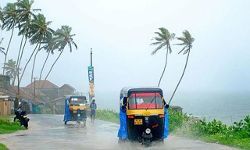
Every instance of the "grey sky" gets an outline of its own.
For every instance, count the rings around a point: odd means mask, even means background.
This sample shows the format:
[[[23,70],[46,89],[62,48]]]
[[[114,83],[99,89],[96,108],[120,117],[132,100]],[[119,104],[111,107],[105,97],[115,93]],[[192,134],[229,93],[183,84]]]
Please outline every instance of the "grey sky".
[[[78,44],[79,49],[72,53],[66,52],[56,66],[49,79],[60,86],[64,83],[68,83],[75,87],[80,91],[87,92],[88,88],[87,67],[89,64],[89,49],[92,47],[94,51],[95,83],[97,92],[118,91],[124,86],[147,86],[156,85],[164,65],[165,51],[160,52],[154,56],[149,55],[154,48],[150,46],[151,40],[158,27],[165,27],[179,36],[184,29],[188,29],[195,39],[187,71],[179,90],[184,91],[237,91],[245,92],[250,91],[250,48],[249,44],[250,38],[250,22],[249,18],[250,12],[250,1],[246,0],[233,1],[225,0],[211,0],[207,1],[197,0],[177,0],[173,1],[161,0],[95,0],[88,1],[83,0],[35,0],[35,8],[41,8],[43,13],[47,16],[47,20],[53,21],[52,26],[55,29],[65,24],[72,26],[73,32],[77,34],[75,38]],[[182,47],[173,46],[174,52],[170,57],[166,75],[162,83],[162,88],[172,90],[180,77],[183,66],[184,66],[185,56],[175,54]],[[41,66],[44,56],[40,53],[37,66]],[[26,76],[23,85],[30,83],[30,76]],[[5,5],[6,0],[1,0],[1,6]],[[20,40],[15,38],[16,45],[18,45]],[[40,70],[36,69],[36,76],[38,76]],[[4,56],[0,55],[1,64]],[[11,56],[16,57],[12,51]],[[2,32],[1,36],[7,36]]]

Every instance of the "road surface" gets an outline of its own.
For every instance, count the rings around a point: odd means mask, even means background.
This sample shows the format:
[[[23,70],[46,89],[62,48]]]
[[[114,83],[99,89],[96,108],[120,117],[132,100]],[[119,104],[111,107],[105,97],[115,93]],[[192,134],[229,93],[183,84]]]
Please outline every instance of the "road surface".
[[[137,143],[132,143],[118,144],[117,140],[117,131],[119,126],[116,124],[98,120],[94,124],[87,122],[87,128],[80,127],[73,123],[65,126],[63,120],[63,115],[29,115],[31,120],[29,129],[24,131],[19,131],[15,133],[6,135],[0,135],[0,142],[6,144],[10,150],[26,150],[33,149],[31,150],[60,149],[70,150],[77,149],[113,149],[117,150],[122,149],[126,150],[145,149],[152,150],[156,149],[189,150],[229,150],[234,149],[229,147],[217,144],[207,143],[201,141],[195,140],[191,140],[186,138],[178,137],[170,135],[164,144],[158,144],[154,143],[151,147],[146,148],[141,145]]]

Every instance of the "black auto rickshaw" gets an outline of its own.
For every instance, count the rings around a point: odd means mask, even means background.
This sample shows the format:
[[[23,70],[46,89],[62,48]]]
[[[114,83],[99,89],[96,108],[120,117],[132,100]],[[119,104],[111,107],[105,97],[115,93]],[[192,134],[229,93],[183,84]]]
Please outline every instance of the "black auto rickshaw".
[[[87,113],[88,105],[87,100],[85,96],[68,96],[65,100],[65,111],[64,118],[64,122],[66,125],[68,121],[77,121],[78,123],[83,122],[84,126],[86,125]]]
[[[168,114],[167,110],[168,106],[165,102],[163,98],[163,91],[159,88],[122,88],[120,95],[120,127],[118,132],[119,142],[128,141],[126,140],[134,141],[138,141],[145,145],[149,145],[153,141],[163,141],[168,135]]]

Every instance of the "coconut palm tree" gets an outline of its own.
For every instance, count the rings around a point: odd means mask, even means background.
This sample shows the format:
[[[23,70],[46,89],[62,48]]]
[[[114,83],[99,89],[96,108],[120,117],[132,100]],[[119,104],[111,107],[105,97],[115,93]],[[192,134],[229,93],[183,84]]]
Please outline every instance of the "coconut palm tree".
[[[41,50],[40,47],[42,43],[46,42],[46,38],[47,38],[51,37],[54,32],[49,26],[51,24],[50,20],[49,22],[46,22],[46,18],[41,14],[39,14],[33,21],[31,25],[31,33],[33,33],[33,36],[31,38],[31,43],[39,43],[39,46],[34,57],[32,70],[31,79],[31,83],[33,80],[33,76],[35,65],[37,53]]]
[[[55,44],[53,40],[52,36],[53,35],[49,36],[44,40],[42,44],[44,45],[40,48],[46,50],[47,55],[43,64],[42,68],[40,72],[39,81],[42,79],[42,74],[44,70],[45,66],[50,55],[50,54],[54,54],[54,50],[58,48],[54,46],[56,45]]]
[[[3,20],[2,29],[7,29],[5,30],[10,31],[11,29],[11,34],[8,44],[6,51],[6,54],[4,60],[4,68],[5,68],[5,64],[7,59],[7,57],[9,50],[12,39],[13,38],[14,30],[18,21],[18,15],[17,10],[16,3],[9,3],[4,7],[3,12]],[[4,71],[5,69],[3,69],[3,74],[5,73]]]
[[[183,55],[187,54],[186,61],[182,74],[178,82],[170,99],[169,103],[169,105],[172,100],[182,80],[186,70],[190,54],[191,48],[192,50],[193,43],[195,39],[193,38],[189,32],[190,31],[185,30],[184,32],[183,30],[183,37],[177,37],[178,40],[182,42],[182,43],[176,45],[180,45],[184,47],[178,52],[178,54],[183,53]]]
[[[35,17],[35,13],[36,11],[40,11],[40,9],[33,9],[32,6],[34,2],[35,1],[25,0],[21,0],[17,2],[17,11],[19,15],[18,16],[18,26],[19,30],[18,35],[20,36],[21,34],[22,38],[19,49],[17,61],[17,68],[20,68],[20,66],[22,58],[27,41],[29,37],[28,33],[29,33],[30,26],[31,22],[31,19]],[[24,44],[23,42],[24,39]],[[19,78],[21,77],[17,77]],[[18,80],[19,83],[19,79]]]
[[[155,32],[155,33],[157,36],[152,39],[156,41],[150,44],[153,45],[157,45],[157,46],[153,52],[150,54],[155,55],[160,49],[165,48],[166,48],[166,55],[165,64],[160,78],[158,84],[158,88],[160,85],[161,81],[166,69],[167,65],[168,53],[169,55],[172,51],[170,43],[170,41],[174,39],[175,35],[174,33],[170,33],[166,28],[163,27],[159,28],[160,32]]]
[[[3,11],[1,7],[0,8],[0,28],[1,28],[3,20]]]
[[[1,48],[1,44],[3,40],[3,37],[0,41],[0,52],[4,54],[5,55],[6,55],[5,51],[3,50],[5,50],[2,46]]]
[[[32,71],[31,78],[31,83],[33,80],[33,76],[35,65],[36,57],[38,53],[41,49],[41,45],[42,43],[46,38],[47,37],[52,35],[54,31],[50,28],[49,27],[50,23],[51,24],[50,20],[49,22],[47,22],[45,16],[41,14],[38,14],[31,22],[30,28],[28,34],[30,37],[30,41],[33,46],[35,44],[36,46],[31,55],[30,56],[29,60],[26,63],[24,69],[22,73],[21,78],[22,79],[24,72],[28,64],[33,56],[34,55]],[[34,54],[35,52],[35,56]]]
[[[12,59],[8,60],[9,61],[5,64],[5,68],[4,68],[6,71],[6,75],[8,75],[12,81],[12,85],[14,86],[15,80],[15,78],[14,78],[18,72],[18,69],[16,67],[16,61],[15,61]]]
[[[22,38],[20,46],[18,55],[17,62],[18,68],[20,65],[20,63],[23,55],[23,51],[25,46],[28,39],[28,31],[30,27],[31,19],[35,17],[35,16],[34,12],[39,11],[41,10],[39,9],[32,9],[32,6],[34,2],[33,0],[21,0],[17,2],[17,11],[19,15],[18,16],[18,25],[19,31],[18,35],[22,35]],[[25,39],[24,45],[23,43],[24,37]]]
[[[58,60],[61,56],[66,46],[68,46],[71,53],[72,51],[72,44],[77,50],[77,45],[74,41],[73,36],[74,38],[75,34],[71,34],[72,28],[68,26],[64,26],[66,25],[62,26],[59,30],[58,28],[54,34],[56,36],[53,38],[53,42],[56,44],[54,46],[59,49],[57,50],[60,52],[58,56],[52,65],[48,73],[45,78],[45,80],[47,79],[51,72],[54,66]]]

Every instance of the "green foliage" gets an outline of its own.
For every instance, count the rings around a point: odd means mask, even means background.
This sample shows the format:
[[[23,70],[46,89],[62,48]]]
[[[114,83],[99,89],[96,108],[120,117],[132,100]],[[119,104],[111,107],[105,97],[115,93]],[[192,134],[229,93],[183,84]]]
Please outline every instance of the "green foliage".
[[[19,123],[20,122],[11,122],[10,119],[6,118],[0,118],[0,134],[3,134],[15,132],[15,131],[25,129],[21,127]]]
[[[97,110],[96,113],[96,118],[102,120],[109,121],[115,123],[119,123],[119,114],[116,112],[112,110]]]
[[[175,111],[174,110],[170,108],[169,111],[169,120],[170,124],[169,127],[169,131],[172,132],[179,128],[181,128],[184,124],[184,122],[187,122],[188,118],[189,117],[185,114],[181,114],[183,113]]]
[[[5,145],[0,143],[0,150],[8,150],[8,149]]]
[[[191,137],[200,139],[209,142],[214,142],[227,145],[241,148],[246,149],[250,149],[250,117],[246,116],[244,119],[234,123],[233,125],[229,126],[228,126],[224,124],[220,121],[216,120],[215,119],[211,121],[201,120],[200,119],[177,112],[171,111],[172,110],[169,111],[170,117],[170,131],[175,133],[178,134]]]

